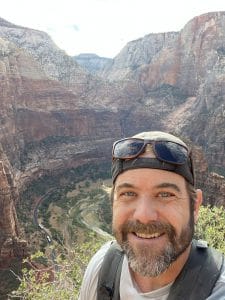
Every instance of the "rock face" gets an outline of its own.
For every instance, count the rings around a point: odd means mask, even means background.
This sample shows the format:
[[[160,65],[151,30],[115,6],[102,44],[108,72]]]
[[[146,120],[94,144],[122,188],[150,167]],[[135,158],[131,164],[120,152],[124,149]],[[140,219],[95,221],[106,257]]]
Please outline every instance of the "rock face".
[[[84,69],[75,61],[73,57],[68,56],[65,52],[58,48],[46,33],[36,30],[14,25],[0,18],[0,37],[7,43],[11,42],[13,46],[24,50],[26,54],[24,64],[27,65],[36,63],[37,70],[27,70],[26,77],[31,78],[41,71],[44,80],[48,79],[52,81],[57,81],[57,85],[61,87],[62,85],[66,90],[66,92],[72,94],[76,99],[76,105],[80,107],[85,107],[94,108],[99,107],[104,108],[108,106],[108,102],[114,101],[114,95],[120,99],[121,97],[125,97],[124,92],[117,93],[113,92],[120,87],[111,84],[111,85],[97,77],[94,76]],[[29,55],[31,62],[26,64]]]
[[[102,76],[106,76],[108,80],[112,81],[129,80],[132,78],[136,78],[137,76],[136,72],[138,68],[150,64],[152,60],[158,55],[163,48],[168,47],[172,47],[177,39],[179,34],[178,32],[166,32],[168,33],[151,34],[147,35],[143,38],[129,42],[113,60],[112,64],[107,66],[102,72]]]
[[[16,213],[15,208],[15,204],[18,200],[18,195],[16,187],[14,185],[13,176],[9,168],[8,162],[5,156],[1,150],[0,169],[0,208],[1,212],[0,231],[1,232],[0,239],[0,269],[7,268],[10,264],[12,260],[20,258],[22,260],[27,254],[27,242],[20,238],[20,231]]]
[[[63,51],[58,48],[51,39],[46,33],[40,31],[22,27],[10,23],[0,18],[0,36],[4,39],[12,43],[19,48],[25,49],[40,66],[45,74],[49,79],[56,80],[60,82],[66,86],[72,89],[75,84],[76,87],[75,93],[80,93],[87,87],[90,76],[70,57]]]
[[[89,72],[93,74],[97,74],[107,67],[107,66],[111,64],[112,60],[111,58],[101,57],[95,54],[94,54],[85,53],[74,56],[75,61],[85,69]]]
[[[101,73],[102,78],[92,75],[77,64],[72,57],[67,56],[65,52],[59,49],[45,33],[15,25],[0,18],[0,139],[2,162],[0,166],[0,189],[4,191],[0,200],[0,208],[4,216],[0,225],[1,234],[0,245],[0,265],[2,257],[20,256],[25,253],[25,244],[21,239],[16,218],[15,205],[20,191],[31,181],[49,171],[57,171],[97,160],[105,161],[110,159],[112,142],[119,138],[148,130],[166,130],[190,139],[195,146],[198,173],[197,178],[198,183],[206,192],[205,202],[212,203],[212,195],[216,196],[214,202],[225,205],[224,199],[225,151],[225,106],[224,82],[225,50],[225,12],[202,15],[193,19],[179,32],[151,34],[143,38],[129,43]]]

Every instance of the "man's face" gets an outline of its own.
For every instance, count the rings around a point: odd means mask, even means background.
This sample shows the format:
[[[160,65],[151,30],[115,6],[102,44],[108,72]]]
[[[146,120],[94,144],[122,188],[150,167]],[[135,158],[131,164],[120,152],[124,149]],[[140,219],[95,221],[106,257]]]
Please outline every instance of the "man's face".
[[[144,276],[154,277],[164,272],[189,246],[193,236],[194,226],[194,221],[197,217],[198,207],[195,207],[195,211],[190,212],[190,200],[187,192],[184,178],[176,173],[156,169],[142,168],[126,171],[118,176],[115,183],[113,207],[113,232],[118,242],[125,251],[128,257],[129,265],[133,271],[139,273]]]

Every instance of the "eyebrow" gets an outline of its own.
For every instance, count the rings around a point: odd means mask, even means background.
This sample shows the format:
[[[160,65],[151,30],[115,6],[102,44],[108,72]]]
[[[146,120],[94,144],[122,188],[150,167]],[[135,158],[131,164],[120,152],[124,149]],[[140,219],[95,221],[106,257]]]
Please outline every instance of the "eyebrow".
[[[118,191],[124,188],[132,188],[136,187],[132,184],[128,183],[124,182],[126,183],[123,183],[117,186],[115,190]]]
[[[155,187],[158,188],[171,188],[177,191],[177,192],[181,192],[180,188],[175,184],[171,183],[169,183],[165,182],[165,183],[160,184]]]
[[[177,191],[177,192],[181,192],[180,188],[175,184],[173,183],[169,183],[165,182],[155,186],[155,188],[171,188]],[[128,183],[124,182],[126,183],[123,183],[117,186],[115,190],[118,191],[124,188],[135,188],[135,185]]]

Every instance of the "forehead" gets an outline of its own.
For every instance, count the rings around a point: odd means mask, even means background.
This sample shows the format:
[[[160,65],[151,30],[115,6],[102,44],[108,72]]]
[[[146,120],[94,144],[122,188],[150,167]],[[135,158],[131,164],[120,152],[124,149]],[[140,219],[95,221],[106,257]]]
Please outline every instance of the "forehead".
[[[145,187],[153,187],[161,184],[167,182],[165,183],[170,183],[175,184],[183,188],[186,186],[185,183],[185,179],[180,175],[173,172],[158,169],[142,168],[137,168],[139,169],[134,169],[125,171],[119,175],[118,176],[115,182],[115,187],[124,183],[128,183],[134,185],[134,186]]]

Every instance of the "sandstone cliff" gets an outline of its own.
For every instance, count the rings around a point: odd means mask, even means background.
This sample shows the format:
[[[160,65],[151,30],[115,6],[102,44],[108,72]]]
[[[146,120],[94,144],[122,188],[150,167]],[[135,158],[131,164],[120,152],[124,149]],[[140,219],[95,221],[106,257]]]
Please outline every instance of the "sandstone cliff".
[[[3,19],[0,19],[0,37],[9,43],[9,41],[15,46],[25,51],[27,55],[31,56],[32,60],[35,60],[39,67],[38,69],[42,71],[49,80],[53,80],[62,85],[67,89],[67,93],[73,94],[76,98],[76,105],[80,107],[105,108],[113,101],[115,97],[119,99],[126,96],[123,91],[117,92],[120,88],[120,85],[108,84],[106,81],[94,76],[84,69],[75,61],[73,57],[68,56],[65,52],[57,47],[50,37],[46,33],[36,30],[15,25],[10,23]],[[31,76],[34,76],[36,70],[33,70]]]
[[[15,209],[15,205],[18,200],[18,192],[17,188],[14,184],[13,175],[10,169],[10,165],[4,153],[1,148],[0,155],[0,209],[1,213],[0,230],[1,233],[0,238],[0,269],[8,267],[11,263],[11,261],[20,258],[22,262],[22,259],[28,254],[27,242],[20,237],[20,230]]]
[[[15,25],[10,23],[3,19],[0,19],[0,36],[4,39],[11,42],[19,48],[25,49],[40,65],[45,74],[50,79],[56,80],[63,83],[66,87],[72,87],[76,84],[76,93],[80,93],[87,88],[88,82],[90,76],[70,57],[63,50],[59,49],[48,35],[44,32],[36,30]]]
[[[141,67],[150,64],[153,58],[157,57],[157,56],[164,47],[173,47],[174,43],[177,38],[179,33],[175,32],[166,32],[168,33],[151,34],[147,35],[143,38],[129,42],[120,52],[114,59],[112,63],[104,68],[101,74],[102,76],[106,76],[108,80],[113,81],[128,80],[137,77],[137,70]]]

